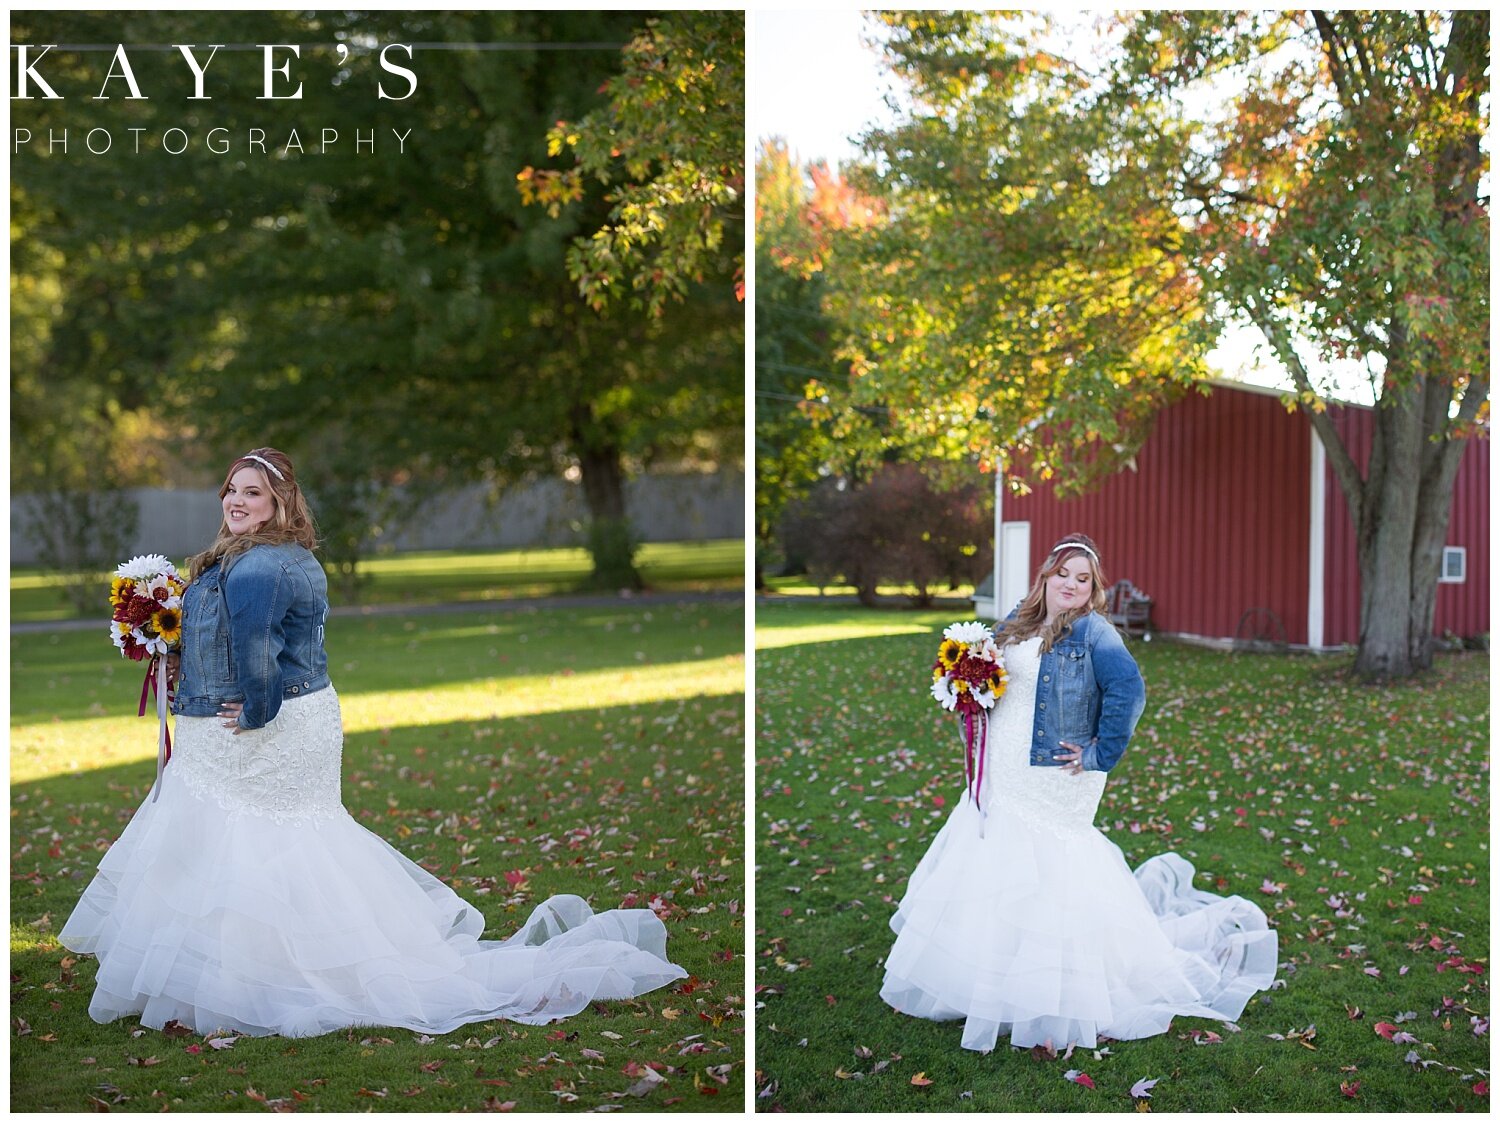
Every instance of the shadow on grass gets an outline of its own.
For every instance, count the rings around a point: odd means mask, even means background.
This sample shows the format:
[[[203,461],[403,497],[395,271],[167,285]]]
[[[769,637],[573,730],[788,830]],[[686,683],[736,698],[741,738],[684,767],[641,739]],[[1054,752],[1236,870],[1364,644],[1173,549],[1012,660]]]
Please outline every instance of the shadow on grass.
[[[345,740],[343,802],[355,819],[442,879],[485,914],[488,939],[509,935],[538,902],[555,893],[579,893],[599,909],[653,905],[668,924],[670,956],[690,972],[689,981],[631,1002],[597,1004],[556,1030],[497,1022],[463,1028],[423,1046],[407,1031],[359,1029],[308,1040],[244,1039],[230,1052],[186,1053],[197,1038],[172,1039],[151,1030],[136,1039],[133,1019],[97,1026],[86,1015],[95,961],[68,955],[54,940],[102,855],[149,791],[154,765],[145,761],[16,785],[12,798],[12,1013],[29,1031],[12,1038],[12,1110],[89,1110],[91,1096],[131,1109],[215,1110],[260,1108],[245,1089],[270,1097],[308,1096],[307,1110],[366,1110],[383,1099],[425,1110],[480,1109],[489,1100],[515,1103],[517,1110],[558,1110],[558,1083],[583,1108],[739,1111],[743,1098],[743,697],[722,694],[481,722],[454,722],[351,735]],[[641,1098],[624,1095],[647,1063],[666,1065],[667,1085]],[[502,1040],[487,1052],[481,1042],[496,1035]]]
[[[697,662],[741,653],[743,645],[743,608],[742,604],[688,603],[654,607],[562,608],[490,615],[477,610],[472,616],[433,615],[344,619],[329,627],[329,671],[337,688],[344,697],[388,690],[446,686],[490,679],[503,680],[542,674],[570,674]],[[11,638],[12,723],[101,716],[123,712],[138,691],[143,665],[121,659],[107,641],[107,625],[98,634],[73,632]]]

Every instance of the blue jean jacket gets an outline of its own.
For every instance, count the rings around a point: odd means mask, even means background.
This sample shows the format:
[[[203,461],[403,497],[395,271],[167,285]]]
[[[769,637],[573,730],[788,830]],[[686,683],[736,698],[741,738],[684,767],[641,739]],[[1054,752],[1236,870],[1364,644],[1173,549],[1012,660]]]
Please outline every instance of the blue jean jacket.
[[[323,639],[328,608],[326,575],[311,551],[297,544],[257,545],[231,560],[227,568],[217,562],[200,573],[184,592],[181,662],[172,711],[185,716],[213,716],[224,702],[243,702],[239,726],[257,730],[275,718],[284,699],[318,691],[330,685]]]
[[[1030,762],[1034,766],[1060,766],[1057,754],[1068,752],[1059,745],[1065,741],[1083,748],[1081,762],[1086,770],[1109,772],[1122,757],[1145,706],[1145,686],[1138,668],[1119,633],[1103,614],[1093,613],[1078,619],[1054,644],[1052,650],[1041,655],[1034,712]]]

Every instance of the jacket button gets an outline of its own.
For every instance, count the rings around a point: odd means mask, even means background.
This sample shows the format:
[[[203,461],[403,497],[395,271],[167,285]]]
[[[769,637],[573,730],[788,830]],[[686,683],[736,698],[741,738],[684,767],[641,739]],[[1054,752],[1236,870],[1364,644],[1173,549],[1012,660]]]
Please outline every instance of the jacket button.
[[[290,693],[295,694],[299,693],[300,688],[296,686],[292,686],[290,689]]]
[[[1042,681],[1046,682],[1050,682],[1050,675],[1043,675]]]
[[[1046,709],[1046,703],[1040,703],[1039,705],[1039,709],[1044,710]]]

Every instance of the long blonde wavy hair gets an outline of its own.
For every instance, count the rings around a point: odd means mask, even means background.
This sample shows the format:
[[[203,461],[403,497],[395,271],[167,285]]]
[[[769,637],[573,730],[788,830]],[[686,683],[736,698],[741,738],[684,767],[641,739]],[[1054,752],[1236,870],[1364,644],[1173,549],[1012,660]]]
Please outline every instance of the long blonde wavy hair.
[[[312,550],[318,545],[315,522],[302,491],[297,482],[292,462],[286,454],[273,448],[261,447],[231,462],[218,494],[222,501],[235,474],[243,468],[250,468],[259,474],[272,500],[273,514],[263,526],[251,533],[234,534],[223,519],[213,542],[206,549],[188,560],[190,577],[194,578],[216,562],[225,562],[243,553],[255,545],[295,543]],[[279,477],[253,457],[258,457],[274,466]]]
[[[1094,542],[1086,535],[1075,533],[1064,537],[1045,558],[1037,573],[1033,585],[1018,607],[1016,617],[1005,625],[997,638],[1001,645],[1020,642],[1038,635],[1042,636],[1041,651],[1050,651],[1055,641],[1066,634],[1076,620],[1092,612],[1102,612],[1106,606],[1106,583],[1102,567],[1096,559],[1099,552]],[[1048,579],[1075,559],[1083,559],[1090,567],[1093,583],[1090,597],[1084,604],[1060,614],[1049,625],[1046,620],[1046,587]],[[1086,547],[1095,553],[1093,557],[1078,546]]]

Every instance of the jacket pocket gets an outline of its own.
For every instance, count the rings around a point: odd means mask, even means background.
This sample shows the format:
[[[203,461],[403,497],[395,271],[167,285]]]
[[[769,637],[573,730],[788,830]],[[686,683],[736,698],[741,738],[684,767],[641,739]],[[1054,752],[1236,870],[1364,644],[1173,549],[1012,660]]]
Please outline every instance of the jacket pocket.
[[[1094,735],[1091,703],[1096,690],[1088,653],[1082,647],[1070,647],[1060,651],[1060,681],[1059,718],[1064,729],[1063,740],[1081,744]]]
[[[191,599],[185,597],[184,612],[186,626],[184,656],[189,662],[188,669],[198,687],[212,692],[234,681],[233,675],[228,622],[217,574],[193,587]]]

